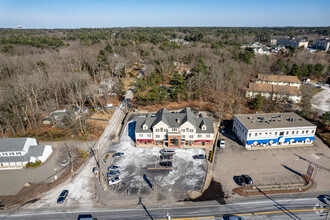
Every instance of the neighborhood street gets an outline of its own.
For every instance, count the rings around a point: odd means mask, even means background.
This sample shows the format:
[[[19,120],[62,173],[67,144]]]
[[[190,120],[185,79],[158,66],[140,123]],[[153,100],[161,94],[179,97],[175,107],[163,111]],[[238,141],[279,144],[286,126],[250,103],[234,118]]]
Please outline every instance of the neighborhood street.
[[[319,86],[324,90],[320,92],[313,96],[311,101],[313,109],[316,111],[320,114],[322,114],[328,111],[330,111],[330,87],[328,86],[322,86],[312,82],[307,83],[310,84],[314,86]]]

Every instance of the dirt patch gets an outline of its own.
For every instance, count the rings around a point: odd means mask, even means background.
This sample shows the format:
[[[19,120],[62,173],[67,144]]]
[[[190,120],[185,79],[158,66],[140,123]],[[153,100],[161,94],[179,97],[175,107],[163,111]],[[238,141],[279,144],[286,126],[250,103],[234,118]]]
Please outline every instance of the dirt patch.
[[[192,200],[187,199],[186,201],[192,201],[196,202],[201,201],[215,200],[219,203],[222,204],[226,204],[225,198],[226,199],[225,195],[223,191],[221,183],[220,183],[213,180],[212,181],[210,185],[207,190],[205,190],[201,196],[195,199],[190,199]]]
[[[37,184],[31,183],[27,184],[20,190],[18,194],[14,195],[6,196],[0,196],[0,207],[5,209],[9,209],[14,208],[18,206],[21,207],[25,205],[26,204],[33,203],[39,200],[37,197],[36,199],[36,197],[62,183],[72,176],[70,167],[68,167],[67,171],[64,172],[56,181],[49,183],[41,183]],[[75,161],[74,166],[74,170],[78,170],[81,165],[83,164],[86,159],[87,158],[79,158]]]

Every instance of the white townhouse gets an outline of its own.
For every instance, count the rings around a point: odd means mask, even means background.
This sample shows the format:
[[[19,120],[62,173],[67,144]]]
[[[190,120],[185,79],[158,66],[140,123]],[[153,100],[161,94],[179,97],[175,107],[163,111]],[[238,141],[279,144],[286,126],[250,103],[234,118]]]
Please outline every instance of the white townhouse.
[[[246,148],[263,147],[269,147],[283,145],[312,145],[313,142],[316,129],[315,125],[301,117],[295,113],[289,112],[291,113],[276,113],[254,114],[249,114],[235,115],[233,123],[233,131],[237,136],[240,141]]]
[[[28,162],[35,162],[38,160],[45,162],[52,152],[52,147],[49,145],[38,145],[38,144],[35,138],[0,138],[0,169],[20,169],[24,167]]]
[[[260,83],[276,85],[284,86],[288,85],[289,86],[294,86],[298,88],[299,89],[301,83],[297,76],[278,75],[259,74],[257,75],[257,79],[255,79],[255,83]]]
[[[213,145],[214,139],[214,131],[212,118],[207,118],[200,116],[196,118],[191,110],[188,107],[179,112],[171,112],[164,108],[158,111],[155,115],[149,114],[146,116],[137,118],[135,132],[136,146],[144,146],[149,144],[154,145],[160,145],[164,147],[174,147],[178,148],[183,147],[188,147],[193,145],[208,146]]]

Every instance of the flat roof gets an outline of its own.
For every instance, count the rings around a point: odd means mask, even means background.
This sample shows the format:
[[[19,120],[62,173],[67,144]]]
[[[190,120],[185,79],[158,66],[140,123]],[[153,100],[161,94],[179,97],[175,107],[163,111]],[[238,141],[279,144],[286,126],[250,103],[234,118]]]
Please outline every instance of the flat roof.
[[[277,128],[296,127],[300,127],[317,126],[303,118],[295,113],[291,112],[287,113],[273,113],[251,114],[247,114],[235,115],[236,118],[248,129],[262,129]]]

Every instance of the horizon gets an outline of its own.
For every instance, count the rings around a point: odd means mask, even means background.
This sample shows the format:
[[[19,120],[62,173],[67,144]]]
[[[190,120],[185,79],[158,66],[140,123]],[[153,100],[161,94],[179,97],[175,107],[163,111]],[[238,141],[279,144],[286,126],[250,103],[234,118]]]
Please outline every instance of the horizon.
[[[55,2],[35,0],[26,1],[20,0],[2,0],[0,3],[0,28],[11,28],[15,29],[19,24],[24,29],[65,29],[98,28],[161,27],[330,27],[330,14],[327,10],[330,6],[330,1],[322,0],[290,0],[292,1],[279,0],[275,4],[258,0],[245,1],[241,0],[237,0],[234,2],[207,0],[203,2],[197,0],[193,1],[184,0],[177,2],[173,0],[169,0],[165,2],[156,2],[149,0],[133,1],[135,0],[126,0],[121,2],[101,0],[92,1],[88,0],[75,1],[77,0],[68,1],[60,0]]]

